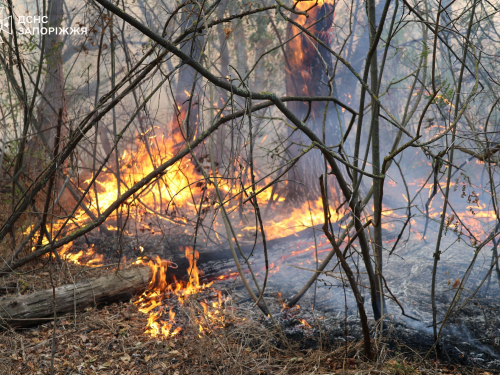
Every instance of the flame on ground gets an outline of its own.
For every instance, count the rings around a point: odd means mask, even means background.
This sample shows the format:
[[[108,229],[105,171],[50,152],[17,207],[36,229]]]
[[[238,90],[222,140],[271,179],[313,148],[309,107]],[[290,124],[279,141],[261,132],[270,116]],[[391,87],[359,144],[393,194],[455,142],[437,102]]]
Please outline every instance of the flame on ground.
[[[189,262],[189,267],[188,271],[189,279],[187,282],[174,280],[170,284],[167,279],[168,269],[173,266],[169,261],[163,260],[156,256],[155,260],[149,260],[139,259],[134,263],[147,265],[153,270],[153,276],[148,288],[134,303],[139,309],[143,313],[148,315],[148,322],[145,332],[153,337],[157,337],[168,338],[176,335],[183,329],[180,326],[174,327],[177,323],[175,319],[175,313],[172,308],[184,305],[189,296],[194,296],[198,294],[202,291],[212,286],[213,282],[206,284],[201,284],[199,280],[200,272],[197,266],[197,261],[199,258],[199,253],[189,246],[185,250],[185,254]],[[203,308],[203,319],[199,317],[196,318],[200,334],[210,327],[216,326],[217,327],[223,326],[224,322],[224,318],[221,311],[222,299],[222,293],[216,290],[218,301],[210,303],[201,300],[200,304]]]

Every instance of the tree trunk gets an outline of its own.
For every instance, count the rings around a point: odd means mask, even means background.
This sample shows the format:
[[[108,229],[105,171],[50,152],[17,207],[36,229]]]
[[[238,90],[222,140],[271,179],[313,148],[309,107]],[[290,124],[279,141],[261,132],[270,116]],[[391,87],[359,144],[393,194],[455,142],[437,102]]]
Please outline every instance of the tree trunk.
[[[294,26],[289,26],[287,33],[287,40],[295,35],[300,34],[289,42],[286,49],[288,64],[286,68],[286,88],[288,96],[325,96],[331,94],[327,76],[332,74],[332,59],[330,54],[321,46],[316,43]],[[292,201],[306,199],[309,193],[314,200],[321,195],[317,182],[320,175],[324,173],[324,163],[320,150],[312,150],[305,155],[289,173],[288,192],[288,199]],[[327,3],[309,10],[309,17],[293,14],[292,19],[305,28],[312,34],[326,44],[330,44],[330,31],[333,21],[332,6]],[[311,111],[306,123],[321,139],[326,102],[312,102]],[[290,138],[289,158],[297,157],[302,152],[302,146],[296,145],[309,143],[300,132],[295,132]],[[300,119],[304,120],[309,111],[308,104],[301,102],[290,102],[288,106]],[[337,129],[329,125],[330,120],[328,115],[326,121],[327,143],[338,141]]]
[[[67,122],[67,105],[64,87],[64,76],[62,54],[62,43],[60,35],[55,33],[49,33],[46,35],[45,54],[47,63],[45,83],[43,89],[43,96],[39,110],[40,121],[39,121],[40,127],[49,143],[50,150],[53,150],[55,135],[55,128],[58,121],[58,113],[62,109],[62,117],[63,131]],[[60,27],[64,16],[63,0],[49,0],[48,5],[48,24],[47,28],[53,28]]]
[[[229,52],[226,34],[224,31],[225,26],[221,24],[217,26],[217,31],[219,43],[220,55],[220,75],[226,78],[229,74],[228,68],[229,62]],[[228,130],[223,126],[216,131],[215,140],[216,138],[216,149],[214,153],[216,166],[220,166],[224,169],[227,165],[222,166],[223,163],[227,164],[229,155],[225,151],[226,143],[226,139],[228,135]],[[218,90],[217,108],[222,108],[226,102],[228,98],[227,92],[224,90]],[[222,19],[228,4],[228,0],[222,0],[217,10],[217,19]]]
[[[376,297],[372,302],[375,318],[383,318],[385,307],[385,303],[383,295],[382,276],[382,254],[383,248],[381,218],[382,203],[381,199],[383,187],[379,179],[373,179],[373,188],[374,192],[373,196],[374,206],[374,251],[376,282]],[[379,135],[380,131],[379,116],[379,104],[372,98],[371,104],[372,112],[371,124],[372,130],[372,173],[375,175],[380,175],[380,142]],[[375,13],[376,9],[374,0],[368,0],[367,7],[367,13],[369,24],[369,35],[370,45],[374,45],[375,36],[377,29]],[[377,52],[375,52],[372,57],[370,64],[370,83],[372,91],[377,95],[379,90],[378,73],[378,65]]]
[[[179,69],[179,75],[175,95],[175,100],[174,117],[171,126],[173,138],[177,145],[179,151],[184,144],[185,140],[192,141],[196,135],[199,125],[199,83],[200,77],[194,69],[187,65],[185,65]],[[181,50],[197,61],[199,61],[204,41],[204,31],[201,34],[193,35],[193,38],[181,45]],[[182,18],[182,23],[181,32],[189,28],[202,17],[202,12],[196,4],[185,8]]]
[[[107,303],[122,301],[127,301],[133,296],[143,292],[147,287],[152,276],[151,268],[144,267],[136,267],[90,280],[55,288],[55,307],[58,315],[82,310],[88,307],[93,307]],[[53,290],[49,289],[30,294],[18,296],[10,296],[0,299],[0,317],[2,321],[6,322],[12,327],[27,327],[43,323],[53,319]]]

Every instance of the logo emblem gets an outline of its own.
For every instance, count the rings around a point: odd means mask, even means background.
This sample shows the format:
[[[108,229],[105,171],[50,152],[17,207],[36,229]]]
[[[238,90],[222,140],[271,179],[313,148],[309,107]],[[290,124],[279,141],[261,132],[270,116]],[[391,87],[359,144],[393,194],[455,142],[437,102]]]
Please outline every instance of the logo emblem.
[[[7,34],[12,35],[13,28],[12,27],[12,16],[11,16],[4,18],[4,7],[0,8],[0,31],[6,32]]]

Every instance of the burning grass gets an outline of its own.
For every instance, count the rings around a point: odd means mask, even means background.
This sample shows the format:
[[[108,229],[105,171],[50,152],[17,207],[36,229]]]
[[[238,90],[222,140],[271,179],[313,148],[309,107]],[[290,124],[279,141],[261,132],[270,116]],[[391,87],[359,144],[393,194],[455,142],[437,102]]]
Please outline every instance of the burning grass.
[[[183,331],[175,336],[156,336],[144,331],[148,318],[135,303],[114,304],[100,309],[90,309],[77,315],[59,317],[56,330],[55,374],[261,374],[368,374],[372,373],[401,374],[488,374],[488,372],[443,365],[438,362],[428,361],[417,369],[413,368],[419,360],[419,356],[407,357],[402,345],[396,351],[380,342],[381,349],[378,361],[364,362],[360,344],[355,340],[337,346],[321,345],[307,348],[307,341],[291,338],[271,325],[260,313],[235,303],[227,291],[223,292],[226,297],[219,311],[224,320],[224,324],[216,323],[204,305],[208,294],[206,290],[186,296],[176,317],[182,325]],[[46,374],[50,366],[52,333],[52,323],[31,329],[20,331],[5,330],[0,336],[0,370],[2,374]],[[46,287],[47,277],[46,272],[39,271],[31,276],[33,283],[36,279],[40,282],[32,287]],[[296,309],[283,314],[295,315]],[[110,272],[96,269],[87,272]],[[200,332],[200,324],[205,326]],[[74,275],[78,274],[73,267]]]

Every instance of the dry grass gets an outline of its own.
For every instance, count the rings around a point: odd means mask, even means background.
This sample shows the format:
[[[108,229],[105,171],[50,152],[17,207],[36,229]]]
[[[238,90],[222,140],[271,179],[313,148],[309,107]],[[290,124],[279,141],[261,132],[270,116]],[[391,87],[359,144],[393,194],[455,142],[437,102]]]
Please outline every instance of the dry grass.
[[[363,359],[360,343],[352,343],[347,347],[299,350],[300,343],[284,339],[280,333],[256,311],[238,308],[229,301],[220,312],[219,323],[206,315],[198,297],[193,296],[185,302],[177,317],[182,323],[183,331],[178,336],[168,339],[158,339],[144,333],[147,317],[131,303],[114,304],[100,309],[90,309],[75,316],[59,317],[56,331],[55,374],[252,374],[445,374],[488,374],[483,371],[442,366],[438,363],[427,362],[419,369],[413,368],[415,359],[402,358],[385,349],[380,350],[379,362],[368,362]],[[52,322],[38,327],[17,331],[6,329],[0,335],[0,374],[49,374],[52,347]],[[42,289],[48,284],[44,269],[29,276],[33,289]],[[62,275],[70,271],[81,278],[95,276],[68,266]],[[94,270],[95,274],[110,271]],[[67,278],[60,276],[61,282]],[[200,324],[204,330],[200,334]],[[225,324],[220,324],[222,318]]]

